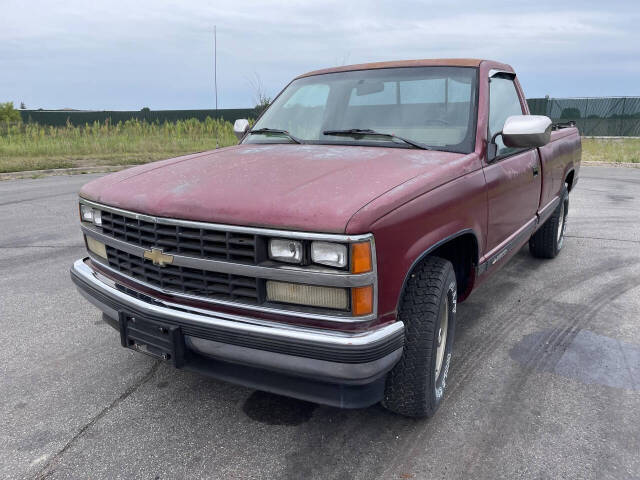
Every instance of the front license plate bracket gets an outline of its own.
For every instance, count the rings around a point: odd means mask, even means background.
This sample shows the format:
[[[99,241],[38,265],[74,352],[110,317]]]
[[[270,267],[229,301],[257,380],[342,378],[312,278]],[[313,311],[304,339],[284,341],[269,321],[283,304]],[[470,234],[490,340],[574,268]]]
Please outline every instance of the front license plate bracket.
[[[184,365],[185,357],[184,339],[180,327],[162,322],[149,319],[125,312],[120,312],[119,318],[121,342],[123,346],[173,364],[176,368],[180,368]]]

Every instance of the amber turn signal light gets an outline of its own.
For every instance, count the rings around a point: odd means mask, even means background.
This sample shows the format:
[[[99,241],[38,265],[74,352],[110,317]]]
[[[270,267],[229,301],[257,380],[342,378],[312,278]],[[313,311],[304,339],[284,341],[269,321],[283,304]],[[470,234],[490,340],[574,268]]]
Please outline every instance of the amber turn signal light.
[[[355,316],[366,315],[373,312],[373,286],[352,288],[352,314]]]
[[[351,245],[351,273],[362,273],[372,271],[371,243],[367,241],[362,243],[356,243]]]

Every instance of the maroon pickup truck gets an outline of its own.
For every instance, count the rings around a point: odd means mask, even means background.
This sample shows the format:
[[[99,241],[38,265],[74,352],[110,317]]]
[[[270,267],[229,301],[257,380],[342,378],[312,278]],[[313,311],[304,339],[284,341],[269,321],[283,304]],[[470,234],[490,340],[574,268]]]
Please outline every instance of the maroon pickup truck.
[[[578,179],[582,144],[576,127],[553,124],[547,117],[531,115],[513,68],[490,60],[456,59],[403,61],[346,66],[308,73],[293,80],[251,128],[245,119],[234,125],[239,145],[135,167],[91,181],[80,191],[80,220],[89,256],[74,263],[71,274],[81,293],[104,313],[104,320],[119,331],[122,345],[164,360],[174,365],[254,388],[341,407],[361,407],[380,402],[390,410],[408,416],[431,416],[441,403],[452,356],[456,306],[527,243],[534,257],[554,258],[562,247],[570,193]]]

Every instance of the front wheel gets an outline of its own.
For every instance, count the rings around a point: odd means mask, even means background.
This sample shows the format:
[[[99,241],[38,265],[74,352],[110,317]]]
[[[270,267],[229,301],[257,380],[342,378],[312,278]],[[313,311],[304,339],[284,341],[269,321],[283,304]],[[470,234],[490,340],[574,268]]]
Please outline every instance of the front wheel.
[[[388,375],[383,403],[386,408],[398,414],[413,417],[431,417],[441,404],[445,389],[452,352],[456,313],[457,289],[455,273],[452,265],[449,261],[436,257],[427,257],[410,275],[401,300],[398,317],[405,324],[405,343],[401,359]]]

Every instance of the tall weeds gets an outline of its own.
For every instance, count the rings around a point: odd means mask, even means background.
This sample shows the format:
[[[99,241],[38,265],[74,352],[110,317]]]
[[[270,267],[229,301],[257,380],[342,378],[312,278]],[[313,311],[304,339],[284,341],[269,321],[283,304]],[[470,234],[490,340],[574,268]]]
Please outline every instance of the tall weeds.
[[[203,122],[196,119],[181,120],[173,123],[150,123],[133,119],[118,123],[100,122],[78,126],[68,125],[64,127],[58,127],[27,123],[0,126],[0,172],[4,172],[46,168],[57,168],[76,165],[105,164],[114,163],[121,164],[140,163],[192,152],[202,151],[236,144],[232,123],[219,119],[206,118]]]

